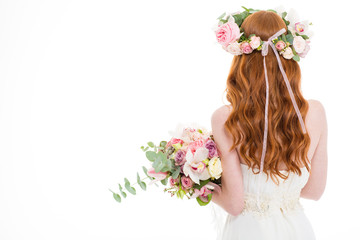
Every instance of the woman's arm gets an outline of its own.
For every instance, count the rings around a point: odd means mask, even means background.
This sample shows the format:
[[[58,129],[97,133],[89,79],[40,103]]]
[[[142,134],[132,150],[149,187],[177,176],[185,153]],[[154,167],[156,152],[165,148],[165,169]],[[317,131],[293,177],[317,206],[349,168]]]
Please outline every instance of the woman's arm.
[[[314,200],[319,200],[323,193],[325,189],[327,176],[327,167],[328,163],[327,148],[327,137],[328,133],[326,116],[324,107],[320,102],[316,100],[314,107],[314,117],[316,118],[317,124],[316,124],[321,130],[319,141],[312,159],[311,160],[311,173],[309,177],[308,181],[301,191],[301,197]]]
[[[237,153],[235,149],[230,152],[228,151],[232,145],[232,135],[226,131],[224,124],[230,113],[230,107],[225,105],[216,110],[213,114],[211,119],[212,131],[214,138],[220,153],[221,163],[223,170],[221,180],[221,187],[216,188],[213,192],[212,201],[220,206],[230,214],[236,216],[242,212],[244,205],[243,181],[240,163]]]

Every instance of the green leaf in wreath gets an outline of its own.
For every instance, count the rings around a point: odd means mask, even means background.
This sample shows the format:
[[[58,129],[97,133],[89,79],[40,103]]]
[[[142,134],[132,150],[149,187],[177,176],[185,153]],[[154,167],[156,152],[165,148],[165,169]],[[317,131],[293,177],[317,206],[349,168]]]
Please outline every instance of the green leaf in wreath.
[[[243,6],[241,6],[242,8],[248,12],[250,11],[250,10]]]
[[[293,44],[293,40],[294,38],[292,34],[290,33],[286,35],[286,39],[288,43],[289,42],[291,44]]]
[[[300,59],[299,55],[295,54],[297,55],[294,55],[292,59],[294,59],[296,61],[300,61]]]
[[[278,12],[272,9],[268,9],[267,11],[270,11],[276,13]]]
[[[125,187],[131,194],[136,195],[136,190],[135,188],[130,186],[130,183],[128,179],[126,178],[124,178],[125,183]]]
[[[285,18],[287,16],[287,12],[283,12],[282,14],[282,18]]]
[[[151,141],[147,143],[149,147],[154,148],[154,146],[155,146],[153,142],[152,143]]]
[[[309,39],[310,38],[306,35],[299,35],[305,40]]]

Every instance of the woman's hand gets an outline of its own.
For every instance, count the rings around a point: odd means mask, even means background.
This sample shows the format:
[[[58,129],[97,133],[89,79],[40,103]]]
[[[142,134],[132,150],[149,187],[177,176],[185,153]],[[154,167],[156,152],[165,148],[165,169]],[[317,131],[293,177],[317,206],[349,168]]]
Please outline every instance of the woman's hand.
[[[213,189],[212,190],[213,194],[216,193],[214,194],[218,194],[220,195],[222,191],[222,189],[219,185],[212,182],[210,182],[206,184],[209,185],[215,188]]]

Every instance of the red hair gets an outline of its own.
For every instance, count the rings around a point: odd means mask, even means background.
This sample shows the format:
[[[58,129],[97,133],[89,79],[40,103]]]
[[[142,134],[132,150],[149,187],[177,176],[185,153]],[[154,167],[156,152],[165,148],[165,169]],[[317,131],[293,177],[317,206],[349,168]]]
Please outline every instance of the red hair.
[[[232,110],[225,124],[225,128],[233,135],[233,144],[230,151],[239,146],[238,153],[256,175],[254,167],[260,169],[260,159],[263,141],[266,93],[266,87],[262,52],[255,49],[253,53],[234,56],[227,80],[226,97],[232,106]],[[268,128],[267,147],[264,164],[264,172],[274,180],[274,174],[284,179],[288,177],[277,169],[280,162],[284,163],[289,171],[301,175],[301,166],[305,165],[307,170],[310,171],[309,162],[307,155],[310,145],[309,133],[303,134],[301,126],[282,75],[280,71],[276,57],[273,50],[269,48],[266,62],[269,86]],[[265,41],[282,28],[287,29],[286,25],[279,15],[270,11],[258,11],[247,17],[241,26],[247,38],[250,34],[255,34]],[[309,108],[308,103],[302,95],[300,86],[301,72],[298,63],[292,59],[285,59],[280,55],[281,62],[286,73],[301,114],[304,120]]]

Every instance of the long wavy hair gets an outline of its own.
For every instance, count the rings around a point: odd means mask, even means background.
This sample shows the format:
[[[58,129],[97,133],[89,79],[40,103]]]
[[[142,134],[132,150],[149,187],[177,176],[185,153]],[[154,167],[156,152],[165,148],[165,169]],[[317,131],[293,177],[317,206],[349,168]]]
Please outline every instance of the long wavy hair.
[[[266,94],[266,87],[262,51],[254,51],[253,53],[234,56],[226,85],[226,98],[232,106],[232,110],[225,124],[226,130],[230,132],[233,137],[233,144],[230,151],[236,148],[239,154],[256,175],[260,172],[260,159],[263,141]],[[309,162],[307,155],[310,145],[309,133],[303,134],[302,129],[282,75],[280,71],[276,57],[270,46],[266,58],[266,62],[269,86],[268,128],[267,147],[264,163],[264,170],[268,180],[269,174],[274,182],[279,183],[278,179],[275,175],[280,176],[283,180],[289,177],[278,170],[279,163],[283,162],[289,171],[301,175],[300,166],[305,165],[307,170],[310,171]],[[255,34],[265,41],[282,28],[288,29],[286,25],[279,15],[270,11],[258,11],[247,17],[241,26],[247,38],[250,34]],[[301,72],[298,63],[292,59],[285,59],[280,55],[281,62],[286,73],[296,101],[304,121],[309,107],[301,92]],[[254,171],[255,166],[259,171]]]

